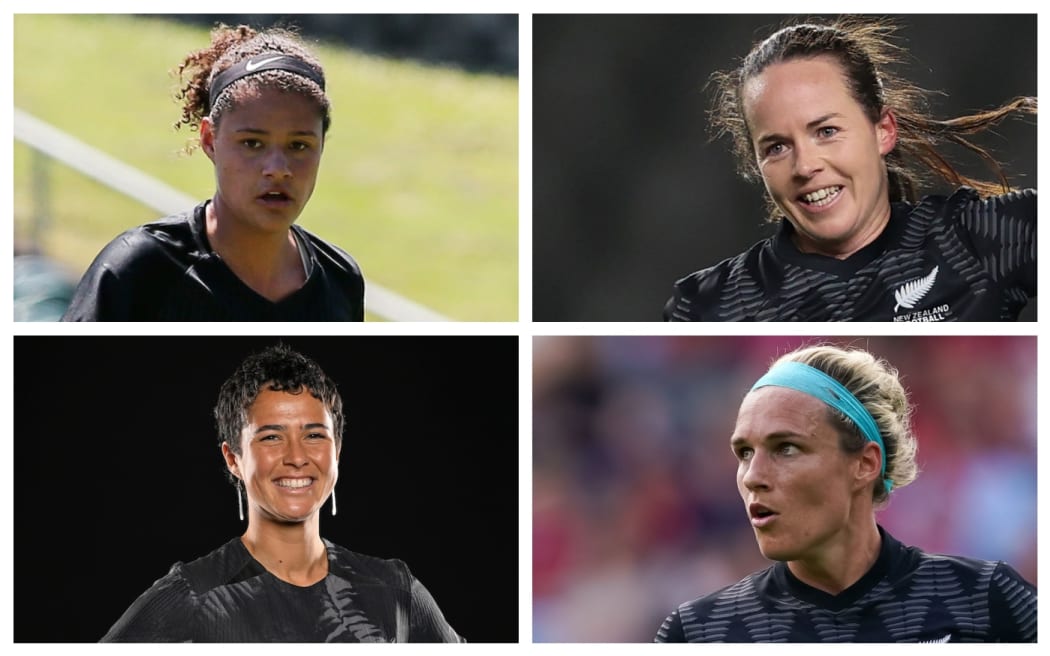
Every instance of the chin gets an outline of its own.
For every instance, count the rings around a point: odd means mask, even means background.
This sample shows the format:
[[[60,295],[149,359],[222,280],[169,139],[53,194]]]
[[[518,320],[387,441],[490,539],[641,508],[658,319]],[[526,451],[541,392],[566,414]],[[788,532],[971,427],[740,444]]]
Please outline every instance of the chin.
[[[774,561],[787,561],[796,559],[794,551],[786,545],[780,544],[776,541],[768,538],[764,539],[762,537],[756,536],[758,546],[761,553],[766,559]]]

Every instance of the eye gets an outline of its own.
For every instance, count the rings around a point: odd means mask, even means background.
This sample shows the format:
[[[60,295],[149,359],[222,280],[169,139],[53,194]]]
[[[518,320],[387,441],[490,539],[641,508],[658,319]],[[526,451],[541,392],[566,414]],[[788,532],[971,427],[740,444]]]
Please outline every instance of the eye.
[[[262,147],[262,141],[253,138],[241,139],[241,144],[246,148],[250,150],[256,150]]]
[[[314,432],[307,435],[308,440],[309,439],[326,439],[327,437],[325,434],[321,433]]]
[[[750,447],[741,447],[735,450],[736,457],[741,461],[749,459],[753,453],[753,449]]]
[[[276,434],[269,434],[259,437],[259,441],[263,442],[270,441],[277,441],[281,437]]]
[[[786,149],[786,145],[781,142],[776,142],[769,145],[765,147],[764,153],[766,157],[781,155]]]
[[[782,443],[778,448],[778,452],[783,455],[796,455],[799,451],[798,446],[791,443]]]
[[[823,126],[817,129],[818,136],[825,138],[829,138],[834,136],[838,133],[839,129],[837,127],[829,126]]]
[[[289,148],[293,151],[300,152],[305,151],[311,148],[311,146],[309,143],[301,141],[295,141],[290,144]]]

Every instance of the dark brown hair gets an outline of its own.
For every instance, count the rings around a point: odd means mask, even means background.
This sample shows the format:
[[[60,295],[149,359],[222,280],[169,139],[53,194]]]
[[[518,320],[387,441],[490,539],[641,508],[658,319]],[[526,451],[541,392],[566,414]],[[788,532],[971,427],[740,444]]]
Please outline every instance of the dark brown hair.
[[[235,454],[242,455],[241,432],[248,421],[248,411],[261,392],[266,390],[287,392],[293,394],[308,393],[323,403],[333,419],[333,438],[337,449],[341,448],[344,424],[343,402],[335,384],[313,360],[282,344],[278,344],[246,358],[237,369],[222,385],[214,411],[219,445],[226,443]],[[232,485],[237,482],[231,473],[226,472]]]
[[[178,78],[180,87],[174,96],[182,105],[182,117],[173,125],[177,129],[184,124],[196,133],[205,115],[218,125],[222,115],[252,90],[268,87],[301,94],[314,101],[322,115],[324,135],[331,124],[331,108],[329,98],[317,83],[302,76],[283,70],[269,70],[236,81],[219,93],[217,98],[209,98],[209,86],[217,74],[243,60],[265,52],[278,52],[296,57],[323,75],[321,64],[305,47],[297,35],[288,29],[274,28],[257,31],[245,25],[231,27],[219,24],[211,33],[211,42],[208,47],[189,53],[172,73]],[[195,147],[196,141],[191,139],[188,152]]]
[[[834,57],[842,69],[850,92],[873,124],[880,119],[884,109],[891,109],[897,120],[898,134],[896,147],[885,157],[888,172],[890,201],[917,201],[919,183],[932,174],[956,186],[970,186],[983,196],[1008,192],[1010,188],[999,162],[985,150],[969,140],[968,136],[982,132],[1013,113],[1037,114],[1036,97],[1018,97],[994,109],[946,120],[937,120],[930,115],[927,91],[896,75],[890,67],[901,65],[907,53],[892,41],[898,27],[888,20],[865,17],[842,17],[829,24],[813,21],[786,25],[754,47],[735,70],[714,72],[709,83],[715,87],[715,97],[709,115],[713,138],[730,135],[740,174],[749,181],[761,180],[743,110],[742,90],[745,83],[775,63],[824,55]],[[961,174],[937,148],[946,142],[957,144],[980,157],[996,175],[997,182],[974,179]],[[770,217],[775,219],[776,207],[769,198]]]

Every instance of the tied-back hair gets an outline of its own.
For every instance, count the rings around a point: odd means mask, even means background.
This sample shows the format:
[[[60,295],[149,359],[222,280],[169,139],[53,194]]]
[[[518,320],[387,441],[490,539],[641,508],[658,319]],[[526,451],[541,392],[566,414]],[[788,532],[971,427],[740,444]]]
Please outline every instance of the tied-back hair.
[[[797,59],[832,56],[843,70],[849,90],[874,125],[881,117],[885,108],[891,110],[897,119],[898,136],[896,146],[885,158],[888,175],[889,201],[918,201],[920,184],[933,176],[956,186],[967,185],[984,197],[1011,191],[1001,165],[992,155],[969,139],[971,135],[981,133],[1012,114],[1037,114],[1036,97],[1017,97],[996,108],[946,120],[932,118],[929,107],[930,92],[911,83],[894,72],[893,67],[902,65],[908,52],[892,41],[899,27],[886,19],[863,17],[841,17],[830,24],[812,20],[786,25],[754,47],[735,70],[714,72],[707,84],[714,87],[714,100],[708,113],[713,140],[729,135],[739,174],[749,181],[761,180],[743,107],[743,86],[773,64]],[[939,149],[946,143],[956,144],[977,155],[995,175],[997,183],[973,178],[961,174]],[[778,209],[766,194],[771,221],[778,217]]]
[[[782,356],[771,366],[788,361],[799,362],[820,370],[845,386],[865,407],[875,421],[886,448],[886,475],[876,480],[873,491],[873,499],[877,504],[886,501],[889,495],[883,482],[887,478],[893,482],[893,490],[913,483],[919,472],[916,461],[917,441],[911,426],[912,407],[900,380],[898,371],[888,363],[861,349],[845,349],[828,345],[817,345],[800,348]],[[828,412],[840,435],[840,446],[846,453],[858,453],[868,441],[855,423],[839,411],[828,406]]]
[[[208,47],[189,53],[171,73],[179,80],[180,87],[175,93],[175,99],[182,104],[182,117],[174,123],[175,130],[184,125],[194,132],[198,131],[202,118],[209,117],[217,126],[223,114],[251,89],[274,88],[287,92],[299,93],[315,102],[322,116],[324,135],[331,125],[331,105],[327,94],[314,81],[285,70],[269,70],[235,81],[218,94],[218,98],[209,98],[209,85],[219,73],[241,61],[266,52],[278,52],[297,57],[323,76],[323,69],[319,61],[306,48],[295,32],[285,28],[270,28],[259,32],[244,24],[233,28],[220,23],[211,33],[211,42]],[[190,152],[198,145],[195,137],[187,144],[186,151]]]
[[[263,390],[280,391],[296,394],[307,392],[323,403],[333,419],[333,437],[337,450],[341,447],[344,423],[343,402],[335,384],[314,361],[283,344],[278,344],[246,358],[222,385],[214,411],[219,445],[226,443],[235,454],[242,455],[241,434],[248,421],[248,410]],[[237,480],[227,471],[231,484]]]

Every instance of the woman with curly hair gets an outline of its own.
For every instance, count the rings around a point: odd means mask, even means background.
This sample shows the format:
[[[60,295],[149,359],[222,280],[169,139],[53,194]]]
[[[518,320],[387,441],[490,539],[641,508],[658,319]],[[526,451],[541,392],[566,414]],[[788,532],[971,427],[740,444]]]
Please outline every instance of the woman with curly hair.
[[[257,32],[249,27],[218,27],[213,31],[210,46],[188,54],[176,71],[183,85],[175,98],[182,102],[182,116],[176,127],[184,125],[199,133],[199,146],[215,166],[215,195],[190,210],[126,231],[105,247],[84,274],[64,321],[363,321],[364,282],[358,265],[347,253],[295,224],[313,192],[331,118],[323,68],[292,33],[277,28]]]
[[[892,40],[896,26],[878,18],[842,18],[830,23],[804,22],[785,26],[754,47],[737,69],[712,76],[717,93],[710,120],[716,136],[730,136],[742,175],[764,183],[771,220],[778,224],[778,233],[741,254],[678,280],[663,315],[669,321],[961,321],[1015,320],[1036,289],[1035,190],[1011,190],[997,160],[969,139],[1011,115],[1036,114],[1037,98],[1021,96],[991,110],[947,120],[932,119],[927,108],[928,93],[893,72],[908,54]],[[951,143],[979,157],[995,171],[996,183],[963,176],[941,149]],[[919,184],[927,177],[939,178],[955,187],[948,195],[919,197]]]
[[[377,558],[354,552],[321,537],[320,510],[328,502],[336,515],[335,490],[343,441],[344,416],[342,399],[335,384],[313,360],[281,344],[247,357],[222,386],[214,411],[219,445],[230,481],[236,487],[238,511],[243,522],[247,514],[246,531],[205,556],[186,562],[178,562],[135,601],[103,637],[103,642],[461,642],[429,592],[401,560]]]

